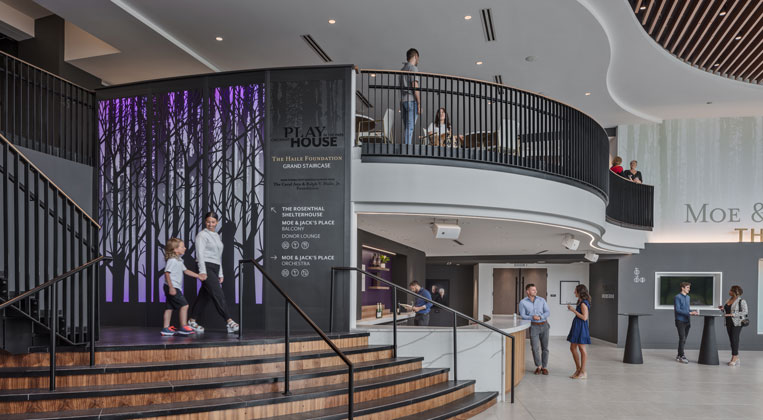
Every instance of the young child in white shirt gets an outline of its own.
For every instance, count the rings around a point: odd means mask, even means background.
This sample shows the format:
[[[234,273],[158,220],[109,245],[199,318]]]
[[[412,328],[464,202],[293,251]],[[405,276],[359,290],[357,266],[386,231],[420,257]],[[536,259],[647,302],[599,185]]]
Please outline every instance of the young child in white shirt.
[[[166,264],[164,272],[165,281],[164,290],[166,298],[166,308],[163,318],[163,328],[161,332],[162,336],[185,335],[190,335],[196,333],[187,324],[187,318],[189,305],[182,292],[183,288],[183,274],[199,279],[199,275],[186,268],[181,258],[185,252],[186,248],[182,240],[177,238],[171,238],[167,243],[165,247],[165,252]],[[180,329],[176,329],[170,325],[173,310],[179,310]]]

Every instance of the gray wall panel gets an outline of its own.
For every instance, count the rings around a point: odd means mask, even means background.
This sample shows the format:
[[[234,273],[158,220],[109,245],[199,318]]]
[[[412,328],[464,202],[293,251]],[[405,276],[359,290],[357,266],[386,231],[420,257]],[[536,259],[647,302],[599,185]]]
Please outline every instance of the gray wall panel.
[[[619,311],[624,312],[639,312],[654,313],[654,316],[640,318],[640,331],[643,348],[677,348],[677,334],[674,324],[674,315],[672,310],[654,310],[655,272],[666,271],[719,271],[723,273],[723,296],[733,284],[741,286],[744,290],[743,298],[747,301],[750,309],[750,326],[743,329],[741,340],[741,350],[763,350],[763,337],[756,333],[758,326],[758,264],[763,255],[763,244],[756,243],[678,244],[658,244],[650,243],[641,254],[622,257],[619,264]],[[702,319],[693,318],[690,332],[687,342],[687,349],[698,349],[702,332]],[[721,320],[716,320],[716,339],[720,350],[730,349],[726,330]],[[619,316],[618,346],[623,346],[627,329],[627,320]],[[645,279],[644,283],[633,282],[633,271],[637,266]]]

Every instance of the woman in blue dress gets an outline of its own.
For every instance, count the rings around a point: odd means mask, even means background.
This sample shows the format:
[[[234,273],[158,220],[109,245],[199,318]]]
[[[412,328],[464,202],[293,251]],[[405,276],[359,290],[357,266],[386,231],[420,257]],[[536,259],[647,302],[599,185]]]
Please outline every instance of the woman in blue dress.
[[[576,367],[576,372],[569,378],[576,379],[587,379],[586,365],[587,359],[587,352],[586,345],[591,343],[588,323],[590,303],[590,297],[586,285],[580,284],[575,289],[575,295],[578,299],[576,308],[568,304],[568,310],[574,313],[575,317],[573,320],[567,339],[570,343],[570,348]]]

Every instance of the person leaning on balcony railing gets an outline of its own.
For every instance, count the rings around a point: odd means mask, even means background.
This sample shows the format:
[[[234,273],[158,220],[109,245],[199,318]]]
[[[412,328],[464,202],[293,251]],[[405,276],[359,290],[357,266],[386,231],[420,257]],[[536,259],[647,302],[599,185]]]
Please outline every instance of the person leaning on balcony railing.
[[[644,181],[643,180],[641,172],[636,169],[638,163],[635,159],[630,162],[630,169],[624,172],[625,177],[631,181],[640,184]]]
[[[621,157],[620,156],[616,156],[613,160],[612,162],[612,166],[610,168],[611,171],[621,176],[623,176],[623,168],[621,165],[623,161]]]
[[[419,78],[411,73],[418,72],[419,57],[419,53],[416,49],[412,48],[407,51],[406,56],[407,61],[401,70],[409,73],[400,75],[399,80],[399,85],[401,89],[401,110],[403,123],[404,137],[404,144],[412,144],[415,123],[418,115],[421,115],[421,102],[419,90],[420,84]]]
[[[429,144],[435,146],[458,146],[463,143],[463,136],[461,135],[454,136],[452,133],[452,126],[449,117],[445,108],[439,108],[436,112],[433,122],[428,127],[426,131]]]

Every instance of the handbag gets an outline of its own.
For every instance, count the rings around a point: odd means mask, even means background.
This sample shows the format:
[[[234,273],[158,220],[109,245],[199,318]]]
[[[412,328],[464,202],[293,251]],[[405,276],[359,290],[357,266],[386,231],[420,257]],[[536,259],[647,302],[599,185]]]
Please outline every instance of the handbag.
[[[744,315],[744,317],[741,321],[741,326],[744,327],[749,326],[750,322],[748,316],[749,315]],[[740,299],[739,304],[739,310],[741,311],[742,304],[743,300]]]

